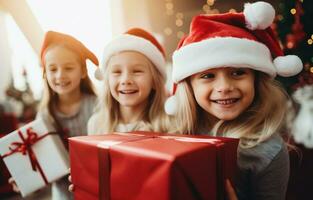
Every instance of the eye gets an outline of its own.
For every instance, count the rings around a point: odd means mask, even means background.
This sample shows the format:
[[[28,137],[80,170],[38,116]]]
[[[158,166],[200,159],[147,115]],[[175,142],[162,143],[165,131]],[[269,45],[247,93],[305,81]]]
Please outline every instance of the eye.
[[[236,69],[231,72],[232,76],[237,76],[235,77],[241,76],[247,73],[246,72],[244,69]]]
[[[121,70],[113,70],[112,69],[111,74],[116,75],[117,75],[121,74]]]
[[[204,73],[206,74],[201,74],[200,77],[202,79],[211,79],[215,77],[216,76],[212,73]]]
[[[65,68],[66,71],[70,71],[73,70],[74,67],[69,66]]]
[[[47,70],[50,72],[56,72],[57,70],[58,69],[54,66],[49,66]]]
[[[133,73],[138,74],[144,73],[144,71],[139,69],[135,69],[133,72]]]

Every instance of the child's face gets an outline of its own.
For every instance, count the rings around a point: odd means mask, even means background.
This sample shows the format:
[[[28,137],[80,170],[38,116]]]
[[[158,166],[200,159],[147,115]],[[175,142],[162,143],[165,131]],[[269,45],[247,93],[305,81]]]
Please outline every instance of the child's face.
[[[77,55],[72,51],[64,47],[60,46],[55,46],[48,50],[44,56],[45,62],[45,71],[48,83],[51,88],[55,92],[59,95],[67,95],[80,90],[80,80],[86,76],[86,71],[82,69],[82,67],[80,63]]]
[[[143,55],[139,53],[130,51],[125,51],[112,56],[108,63],[108,73],[109,87],[112,95],[115,100],[119,102],[121,108],[126,107],[130,107],[134,108],[138,107],[145,106],[148,101],[148,98],[153,86],[152,76],[151,71],[149,67],[150,63],[148,59]]]
[[[247,109],[251,104],[254,98],[255,94],[254,82],[255,76],[253,70],[246,68],[219,68],[215,69],[211,69],[191,76],[191,85],[194,92],[194,95],[197,102],[204,110],[218,119],[225,120],[230,120],[234,119]]]

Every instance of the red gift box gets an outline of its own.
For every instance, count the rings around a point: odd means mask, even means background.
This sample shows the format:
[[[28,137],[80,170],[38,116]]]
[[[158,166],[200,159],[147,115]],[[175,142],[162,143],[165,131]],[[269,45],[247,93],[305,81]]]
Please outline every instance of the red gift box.
[[[203,199],[224,199],[224,184],[225,178],[230,178],[234,175],[236,168],[236,152],[238,143],[238,139],[209,137],[203,136],[199,137],[179,135],[170,135],[139,132],[134,133],[120,134],[120,133],[97,136],[85,136],[73,137],[69,139],[72,182],[75,185],[74,196],[76,200],[103,199],[148,200]]]

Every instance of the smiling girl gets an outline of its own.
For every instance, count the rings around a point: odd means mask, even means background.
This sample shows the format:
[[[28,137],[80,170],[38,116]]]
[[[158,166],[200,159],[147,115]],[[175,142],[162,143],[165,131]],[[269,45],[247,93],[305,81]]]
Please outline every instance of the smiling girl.
[[[88,123],[88,134],[101,134],[114,131],[123,132],[128,132],[138,130],[167,132],[169,125],[169,119],[162,108],[166,98],[165,85],[166,76],[165,61],[165,54],[163,48],[155,38],[149,33],[142,29],[134,28],[128,31],[124,34],[114,39],[105,47],[102,65],[96,73],[96,77],[103,81],[97,113],[94,114]]]
[[[182,39],[173,55],[173,80],[177,87],[176,94],[169,99],[166,104],[166,109],[169,114],[176,114],[178,132],[191,134],[195,133],[240,138],[240,142],[237,152],[237,161],[239,172],[234,183],[236,193],[230,192],[230,199],[236,199],[259,200],[272,200],[285,199],[289,173],[289,158],[287,148],[280,134],[280,127],[286,111],[286,94],[278,82],[274,80],[275,75],[288,76],[296,75],[302,68],[302,62],[296,55],[284,56],[281,48],[270,27],[276,13],[270,4],[263,2],[252,3],[245,5],[244,13],[229,13],[209,15],[200,15],[193,18],[189,35]],[[228,182],[226,187],[229,191],[233,191]]]

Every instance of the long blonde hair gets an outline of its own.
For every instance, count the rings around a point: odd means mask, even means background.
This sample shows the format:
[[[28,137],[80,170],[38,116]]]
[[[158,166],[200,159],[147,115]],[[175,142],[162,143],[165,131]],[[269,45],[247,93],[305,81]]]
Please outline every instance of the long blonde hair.
[[[144,129],[148,131],[165,132],[169,130],[170,125],[169,116],[167,116],[163,108],[166,97],[165,83],[165,79],[150,60],[148,66],[152,75],[153,88],[149,96],[149,100],[147,105],[145,111],[142,116],[142,120],[144,124]],[[119,109],[119,104],[113,97],[111,93],[109,88],[109,84],[108,73],[107,74],[108,67],[106,67],[104,73],[105,75],[103,81],[102,87],[100,91],[98,104],[96,108],[96,111],[91,118],[88,123],[88,134],[101,134],[115,131],[116,127],[120,122]]]
[[[41,101],[38,108],[38,111],[44,113],[54,122],[58,132],[63,132],[63,128],[56,118],[54,109],[55,105],[58,100],[58,94],[52,90],[48,83],[46,76],[45,66],[44,63],[41,63],[43,71],[44,87],[42,100]],[[67,49],[75,53],[80,63],[83,71],[84,69],[87,75],[80,81],[80,91],[85,94],[94,95],[96,95],[94,87],[87,73],[86,62],[75,49],[70,47],[69,45],[63,44],[55,44],[50,46],[45,50],[45,54],[50,49],[56,46],[62,47]]]
[[[181,82],[178,85],[176,94],[179,100],[176,127],[178,128],[176,132],[191,134],[203,131],[210,132],[210,134],[222,136],[231,136],[241,138],[241,146],[249,148],[267,139],[279,131],[286,112],[287,94],[278,82],[262,72],[256,72],[255,87],[256,92],[253,103],[243,113],[233,120],[227,121],[221,121],[215,124],[211,121],[212,117],[197,104],[190,84],[188,79]]]

